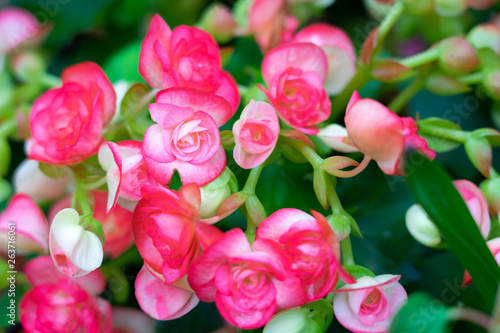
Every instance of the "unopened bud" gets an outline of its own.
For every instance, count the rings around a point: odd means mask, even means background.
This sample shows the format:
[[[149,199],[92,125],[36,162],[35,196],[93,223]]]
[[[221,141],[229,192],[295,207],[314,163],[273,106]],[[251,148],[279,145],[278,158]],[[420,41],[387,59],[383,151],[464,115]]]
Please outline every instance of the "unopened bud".
[[[500,212],[500,178],[493,178],[495,179],[486,180],[481,183],[480,188],[484,195],[487,201],[488,205],[489,212],[491,216],[497,216]]]
[[[486,48],[492,49],[495,53],[500,54],[500,27],[495,24],[491,23],[485,23],[477,26],[472,29],[467,36],[467,40],[477,49]]]
[[[345,215],[335,214],[336,215],[331,215],[326,218],[330,226],[334,232],[338,240],[340,241],[346,238],[350,235],[351,231],[351,226],[349,218]]]
[[[488,95],[493,99],[498,100],[500,100],[500,70],[494,70],[484,74],[483,77],[482,83],[484,86]]]
[[[14,74],[19,81],[28,82],[35,82],[39,80],[46,70],[46,66],[41,56],[34,52],[28,52],[24,52],[15,54],[12,60],[12,67]]]
[[[406,214],[406,225],[408,230],[415,240],[424,245],[431,247],[435,247],[439,246],[442,242],[442,238],[440,234],[439,230],[431,220],[423,208],[419,204],[415,204],[409,208]]]
[[[463,13],[467,10],[468,6],[468,0],[434,0],[435,6],[435,12],[439,15],[443,17],[454,17],[459,15]]]
[[[220,176],[212,182],[200,188],[201,198],[200,215],[202,219],[214,217],[222,203],[232,194],[231,191],[230,182],[232,177],[232,173],[227,167]]]
[[[201,28],[205,30],[211,34],[217,41],[221,43],[226,43],[233,38],[235,31],[237,27],[237,23],[232,13],[228,8],[221,4],[214,3],[205,11],[201,20]]]
[[[310,332],[310,319],[308,311],[304,309],[300,309],[296,308],[281,312],[272,317],[270,321],[266,325],[262,333],[278,333],[282,332],[295,333]]]
[[[424,15],[429,13],[434,9],[434,5],[433,0],[402,0],[402,2],[405,6],[405,11],[409,14],[415,16],[419,16]]]
[[[463,38],[457,37],[453,37],[445,40],[441,43],[441,54],[439,60],[440,68],[446,73],[457,76],[469,73],[479,66],[480,62],[475,50],[469,42]]]

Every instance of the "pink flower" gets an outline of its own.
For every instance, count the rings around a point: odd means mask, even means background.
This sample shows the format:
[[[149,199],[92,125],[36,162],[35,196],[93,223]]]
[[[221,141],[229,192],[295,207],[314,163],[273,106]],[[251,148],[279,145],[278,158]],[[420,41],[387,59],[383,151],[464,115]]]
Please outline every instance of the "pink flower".
[[[46,219],[42,211],[30,196],[23,194],[17,194],[11,200],[7,208],[0,215],[0,243],[2,252],[6,252],[8,242],[15,238],[15,245],[16,249],[19,253],[44,252],[48,252],[49,227]]]
[[[48,25],[43,28],[34,15],[28,11],[17,7],[5,7],[0,12],[0,56],[5,55],[23,44],[33,44],[39,41],[50,31],[51,27]]]
[[[68,279],[62,279],[55,283],[45,283],[36,286],[25,294],[20,304],[20,317],[23,328],[29,332],[43,333],[84,332],[92,333],[99,332],[111,332],[110,327],[107,323],[111,318],[106,318],[106,312],[102,312],[101,304],[104,300],[99,301],[95,299],[90,295],[81,287]]]
[[[233,229],[220,236],[190,267],[188,275],[188,282],[200,300],[207,302],[215,302],[222,316],[231,323],[245,329],[257,328],[267,323],[277,309],[284,309],[304,305],[306,300],[301,280],[289,273],[290,265],[287,255],[279,245],[269,239],[258,239],[251,246],[241,229]]]
[[[229,73],[221,69],[221,60],[218,45],[208,33],[197,28],[181,25],[172,31],[167,24],[159,15],[155,15],[147,35],[142,43],[139,61],[139,73],[153,88],[185,87],[213,93],[226,99],[230,103],[233,114],[239,106],[240,98],[235,80]]]
[[[120,307],[114,306],[112,310],[113,324],[113,333],[154,333],[156,332],[155,328],[156,322],[142,311],[137,309],[133,308]]]
[[[329,94],[337,94],[341,92],[354,75],[356,71],[356,55],[353,43],[348,35],[340,28],[324,23],[317,23],[309,26],[303,29],[295,35],[292,41],[296,43],[304,43],[309,42],[321,47],[325,53],[328,61],[328,74],[324,86],[326,90]]]
[[[142,188],[143,197],[139,202],[134,212],[133,225],[133,231],[137,247],[149,270],[168,284],[175,282],[185,275],[190,264],[195,260],[199,253],[200,247],[196,234],[196,224],[200,219],[198,211],[201,199],[199,189],[194,183],[181,187],[179,192],[160,187],[146,186]]]
[[[292,272],[303,281],[307,302],[314,301],[327,295],[337,283],[340,275],[347,282],[356,282],[353,278],[343,271],[340,261],[340,250],[339,243],[325,218],[319,213],[312,211],[314,217],[297,209],[280,209],[264,220],[257,230],[256,240],[263,239],[272,240],[281,245],[290,258]]]
[[[226,123],[232,114],[230,105],[222,98],[213,94],[186,88],[171,88],[160,92],[156,95],[156,103],[149,105],[151,117],[157,124],[150,127],[145,134],[142,148],[145,164],[150,174],[161,184],[168,184],[175,169],[179,174],[183,184],[195,183],[201,186],[205,185],[216,179],[224,170],[226,163],[225,153],[220,143],[219,127]]]
[[[317,134],[318,130],[315,126],[323,121],[327,120],[330,114],[330,100],[323,86],[328,68],[327,58],[321,48],[311,43],[296,43],[279,46],[268,53],[262,62],[262,72],[265,83],[269,86],[265,94],[276,109],[281,119],[289,125],[307,134]]]
[[[184,315],[194,308],[198,304],[199,300],[192,290],[188,290],[178,286],[166,284],[161,280],[156,278],[144,265],[136,278],[135,285],[135,294],[141,309],[154,319],[161,320],[170,320],[178,318]]]
[[[479,228],[482,235],[487,240],[490,231],[491,223],[488,209],[488,205],[486,199],[484,195],[478,187],[473,183],[467,180],[456,180],[452,182],[464,200],[471,214]]]
[[[354,92],[346,112],[345,120],[348,136],[359,150],[371,159],[375,160],[383,172],[390,175],[403,175],[404,170],[403,159],[406,150],[417,150],[432,160],[435,156],[435,152],[429,149],[426,141],[417,134],[417,129],[413,118],[401,118],[377,101],[370,99],[362,99],[357,92]]]
[[[28,142],[29,158],[43,162],[58,165],[67,165],[79,163],[96,153],[102,140],[102,131],[111,121],[115,112],[116,96],[113,87],[100,67],[93,62],[86,62],[67,68],[62,75],[63,87],[50,90],[35,101],[30,120],[33,137]]]
[[[121,206],[128,210],[133,211],[137,203],[142,197],[140,190],[143,185],[159,185],[147,170],[143,159],[142,150],[142,142],[129,140],[116,143],[108,142],[102,144],[99,150],[98,158],[101,165],[106,172],[108,191],[107,211],[111,210],[115,206],[118,201]]]
[[[249,10],[249,22],[250,30],[253,34],[263,53],[266,53],[275,47],[290,40],[294,32],[299,26],[300,24],[297,18],[289,14],[288,8],[286,0],[255,0],[252,4]]]
[[[382,333],[387,331],[394,317],[399,310],[407,302],[407,294],[404,288],[397,282],[400,276],[386,274],[378,276],[374,278],[367,276],[359,278],[355,284],[346,285],[335,291],[339,293],[334,296],[333,307],[335,316],[340,323],[346,328],[354,332],[363,333]]]
[[[235,139],[235,147],[233,152],[236,163],[244,169],[251,169],[263,163],[271,154],[277,142],[280,128],[276,111],[269,103],[251,101],[243,110],[239,120],[234,123],[233,127],[233,131]]]
[[[498,264],[500,265],[500,236],[499,238],[495,238],[490,240],[486,242],[486,244],[491,252],[497,263]],[[462,284],[464,287],[472,284],[473,282],[472,278],[469,272],[466,270],[464,274],[464,276]]]

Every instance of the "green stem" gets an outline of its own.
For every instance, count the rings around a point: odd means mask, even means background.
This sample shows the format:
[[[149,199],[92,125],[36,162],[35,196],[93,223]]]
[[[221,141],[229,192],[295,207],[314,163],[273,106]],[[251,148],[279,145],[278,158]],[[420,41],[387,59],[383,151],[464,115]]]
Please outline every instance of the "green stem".
[[[468,137],[468,133],[460,130],[448,129],[427,125],[423,126],[419,126],[419,131],[420,133],[439,137],[444,139],[448,139],[460,143],[465,143]]]
[[[482,81],[483,77],[483,74],[480,72],[476,72],[478,73],[475,73],[460,77],[460,78],[457,79],[462,83],[469,85],[478,84]]]
[[[377,46],[381,46],[384,40],[394,25],[403,13],[404,11],[404,5],[401,1],[397,1],[386,15],[381,23],[379,27],[377,38]]]
[[[425,84],[424,80],[420,78],[417,78],[409,85],[399,94],[395,97],[387,107],[395,113],[399,113],[418,92],[423,88]]]
[[[106,184],[107,182],[107,177],[102,177],[93,182],[86,184],[81,185],[84,190],[93,190],[98,188]]]
[[[341,203],[334,187],[330,179],[330,175],[327,175],[327,198],[330,205],[334,214],[340,214],[344,211]]]
[[[315,169],[319,167],[323,162],[323,160],[316,152],[313,148],[305,144],[301,144],[296,147],[299,151],[309,162]]]
[[[49,88],[53,88],[61,86],[61,79],[58,77],[48,73],[46,73],[40,78],[40,82],[45,86]]]
[[[425,64],[435,61],[440,57],[441,51],[439,47],[435,47],[427,50],[423,52],[410,57],[404,59],[400,61],[401,64],[407,67],[412,68],[418,67]]]
[[[450,320],[457,320],[466,321],[475,324],[483,329],[487,330],[491,327],[492,321],[490,317],[484,313],[474,309],[468,308],[458,308],[458,307],[450,310]]]
[[[264,167],[263,163],[258,166],[254,168],[251,170],[244,187],[242,191],[243,192],[248,194],[251,195],[255,193],[255,189],[259,178],[262,171]]]
[[[14,117],[4,121],[0,126],[0,139],[6,138],[10,135],[16,132],[17,128],[17,121],[15,117]]]
[[[331,106],[331,113],[329,119],[330,122],[335,122],[339,116],[343,114],[348,103],[354,91],[361,89],[365,84],[369,82],[370,78],[370,71],[365,67],[363,66],[358,68],[358,71],[341,93],[333,99]]]
[[[355,264],[353,256],[352,248],[350,238],[350,236],[349,236],[340,242],[341,246],[341,250],[343,261],[343,265],[346,266],[352,266]]]

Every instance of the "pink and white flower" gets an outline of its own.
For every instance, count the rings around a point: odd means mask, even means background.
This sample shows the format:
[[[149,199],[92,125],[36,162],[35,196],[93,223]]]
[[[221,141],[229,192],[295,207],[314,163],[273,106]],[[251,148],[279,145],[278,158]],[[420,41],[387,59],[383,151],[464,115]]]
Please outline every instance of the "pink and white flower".
[[[154,15],[149,31],[142,44],[139,60],[139,71],[142,77],[154,88],[185,87],[213,93],[226,99],[232,107],[232,116],[238,107],[240,98],[236,82],[228,72],[222,70],[219,48],[213,37],[206,32],[198,28],[181,25],[172,31],[168,25],[159,15]]]
[[[346,285],[336,290],[336,294],[333,303],[334,314],[338,321],[346,328],[354,332],[363,333],[382,333],[388,330],[393,318],[399,310],[407,301],[407,294],[404,288],[398,282],[400,276],[386,274],[375,277],[364,276],[358,279],[355,284]]]
[[[356,55],[353,43],[349,36],[340,28],[324,23],[317,23],[306,27],[295,35],[292,42],[299,43],[309,42],[321,47],[325,53],[328,61],[328,74],[324,86],[327,92],[332,95],[340,93],[353,77],[356,71]]]
[[[355,282],[353,278],[343,271],[340,261],[340,245],[326,219],[319,213],[312,211],[313,216],[296,209],[280,209],[263,221],[257,230],[256,240],[263,239],[268,239],[280,244],[290,258],[292,273],[302,280],[307,302],[312,302],[327,295],[335,287],[341,275],[345,282]]]
[[[270,51],[263,60],[262,67],[262,74],[268,90],[264,91],[271,103],[276,109],[281,119],[289,125],[307,134],[318,134],[316,125],[328,119],[330,112],[330,100],[327,93],[323,87],[328,69],[327,57],[321,48],[311,43],[294,43],[282,45]]]
[[[345,119],[346,127],[348,135],[354,145],[363,153],[368,157],[376,161],[382,171],[387,174],[392,175],[403,175],[404,171],[403,157],[406,150],[417,150],[432,160],[436,154],[433,150],[429,149],[425,140],[417,134],[417,128],[413,118],[401,118],[377,101],[370,99],[362,99],[355,91],[347,108]]]
[[[116,95],[112,85],[100,67],[93,62],[86,62],[67,68],[62,75],[62,87],[50,90],[45,93],[35,101],[30,120],[33,137],[28,142],[29,158],[56,165],[67,165],[79,163],[96,153],[102,141],[102,131],[111,121],[115,113]]]
[[[467,180],[456,180],[452,182],[464,200],[467,206],[483,237],[487,240],[491,227],[491,222],[488,209],[488,205],[486,199],[484,195],[478,187],[473,183]]]
[[[306,301],[306,295],[302,292],[303,288],[302,281],[289,273],[290,263],[286,254],[279,245],[268,239],[258,239],[251,246],[241,229],[233,229],[218,237],[190,267],[187,280],[200,300],[207,302],[215,302],[222,316],[232,324],[245,329],[257,328],[267,323],[277,309],[284,309],[303,305]]]
[[[234,123],[233,130],[235,141],[235,147],[233,152],[236,163],[244,169],[251,169],[263,163],[271,154],[278,140],[280,127],[276,111],[272,106],[264,102],[256,102],[253,99],[243,110],[239,120]]]
[[[9,234],[14,236],[16,249],[19,253],[44,252],[48,252],[49,227],[44,214],[32,198],[24,194],[17,194],[12,198],[7,207],[0,215],[0,244],[2,247],[2,252],[7,251],[9,231],[13,231]]]
[[[486,242],[486,244],[488,248],[491,252],[498,265],[500,266],[500,236],[499,238],[495,238],[490,240]],[[472,278],[469,272],[466,270],[464,274],[462,285],[464,287],[472,284],[473,282]]]
[[[216,95],[192,89],[182,88],[171,88],[159,92],[156,97],[156,103],[150,105],[151,118],[157,123],[149,128],[145,133],[142,147],[144,159],[148,171],[160,184],[168,184],[175,169],[179,174],[183,184],[194,183],[203,186],[216,179],[224,170],[226,163],[225,153],[220,143],[219,127],[226,123],[232,115],[231,106],[222,98]]]
[[[108,142],[102,144],[99,150],[98,156],[99,162],[106,172],[108,190],[107,211],[113,210],[117,202],[126,209],[133,211],[137,203],[142,197],[140,190],[142,186],[149,185],[155,186],[159,183],[150,175],[146,168],[142,153],[142,142],[130,140],[116,143]]]

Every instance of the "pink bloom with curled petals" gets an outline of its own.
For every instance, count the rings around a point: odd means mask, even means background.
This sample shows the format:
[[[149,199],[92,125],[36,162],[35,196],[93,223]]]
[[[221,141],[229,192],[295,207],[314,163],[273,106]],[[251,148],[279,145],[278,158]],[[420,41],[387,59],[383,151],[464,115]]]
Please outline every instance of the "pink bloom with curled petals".
[[[500,266],[500,237],[489,240],[485,243],[492,254],[498,265]],[[463,277],[462,286],[467,286],[472,284],[473,282],[472,278],[469,272],[466,270]]]
[[[238,107],[240,98],[236,82],[232,76],[221,68],[221,59],[218,46],[214,39],[206,32],[198,28],[181,25],[172,31],[168,25],[159,15],[154,15],[148,32],[142,44],[139,60],[139,73],[153,88],[185,87],[213,93],[226,99],[232,107],[232,116]]]
[[[303,281],[307,302],[312,302],[327,295],[337,283],[340,275],[346,283],[355,283],[354,279],[343,270],[340,261],[340,245],[326,219],[319,213],[312,211],[313,216],[296,209],[280,209],[264,220],[257,230],[256,239],[268,239],[280,244],[291,259],[291,271]]]
[[[456,180],[452,182],[464,200],[474,220],[478,226],[481,233],[484,238],[487,239],[490,231],[491,226],[491,222],[488,209],[488,205],[485,197],[481,190],[473,183],[467,180]]]
[[[337,94],[341,92],[354,75],[356,71],[356,55],[353,43],[349,36],[340,28],[324,23],[319,23],[310,25],[303,29],[294,36],[292,42],[299,43],[309,42],[321,47],[325,53],[328,61],[328,74],[324,86],[326,90],[329,94]]]
[[[276,111],[272,106],[265,102],[257,102],[252,100],[243,110],[239,120],[234,123],[233,130],[235,141],[235,147],[233,152],[236,163],[244,169],[251,169],[263,163],[271,154],[277,142],[280,128]]]
[[[318,130],[316,126],[323,121],[327,120],[330,114],[330,100],[323,86],[328,68],[327,58],[321,48],[311,43],[295,43],[282,45],[270,51],[263,60],[262,67],[263,78],[268,88],[265,92],[271,103],[276,109],[281,119],[289,125],[307,134],[317,134]]]
[[[218,237],[190,267],[187,280],[200,300],[207,302],[215,301],[218,308],[223,317],[232,324],[244,329],[257,328],[267,323],[277,309],[279,310],[304,305],[306,298],[301,280],[290,274],[290,263],[287,255],[278,244],[268,239],[258,239],[251,246],[241,229],[233,229]]]
[[[193,291],[175,285],[167,284],[153,275],[144,265],[136,278],[135,285],[135,294],[141,309],[154,319],[161,320],[170,320],[178,318],[184,315],[194,308],[198,304],[199,300],[196,296]]]
[[[200,248],[196,233],[196,223],[200,221],[199,210],[201,203],[201,195],[198,187],[194,183],[181,187],[179,192],[161,187],[143,186],[142,191],[143,198],[139,202],[134,212],[133,223],[133,231],[137,247],[148,269],[156,276],[164,280],[166,284],[170,284],[180,279],[185,275],[190,264],[195,260],[198,255]]]
[[[216,179],[223,171],[226,165],[226,158],[224,150],[220,143],[219,127],[226,123],[232,115],[231,106],[222,98],[216,95],[192,89],[182,88],[172,88],[161,91],[156,95],[156,103],[149,106],[152,119],[157,123],[149,128],[145,133],[142,148],[144,159],[148,171],[160,184],[168,184],[175,169],[179,174],[183,184],[194,183],[203,186]]]
[[[62,75],[62,87],[50,90],[45,93],[35,101],[31,115],[30,124],[33,137],[28,140],[28,146],[29,158],[43,162],[58,165],[69,165],[81,162],[96,153],[102,141],[102,131],[111,121],[115,113],[116,95],[113,87],[103,71],[97,64],[90,62],[85,62],[67,68]]]
[[[108,191],[107,211],[110,211],[118,203],[127,210],[133,211],[137,203],[142,197],[140,190],[143,185],[159,185],[148,172],[145,165],[142,153],[142,142],[130,140],[116,143],[108,142],[102,144],[99,150],[98,156],[99,162],[106,172]]]
[[[346,111],[345,122],[348,135],[352,142],[360,151],[370,158],[376,161],[382,171],[387,174],[400,176],[404,174],[404,165],[403,160],[405,151],[410,150],[414,150],[418,151],[426,156],[430,159],[434,159],[436,154],[433,150],[429,149],[425,140],[417,134],[417,128],[413,118],[401,118],[377,101],[368,98],[362,99],[357,92],[354,92]]]
[[[16,249],[19,253],[44,252],[48,252],[49,226],[44,214],[32,198],[24,194],[17,194],[12,198],[7,207],[0,215],[0,243],[3,252],[7,250],[8,236],[10,230],[15,230],[15,241]]]
[[[402,306],[406,303],[408,297],[406,291],[398,282],[400,276],[386,274],[375,277],[364,276],[358,279],[355,284],[346,285],[334,291],[337,293],[334,298],[333,305],[334,314],[338,321],[346,328],[353,332],[364,333],[380,333],[387,332],[394,317]]]
[[[48,34],[52,26],[48,25],[42,26],[38,21],[35,15],[28,11],[17,7],[7,7],[0,10],[0,56],[8,53],[20,46],[24,44],[33,44],[39,41]]]

